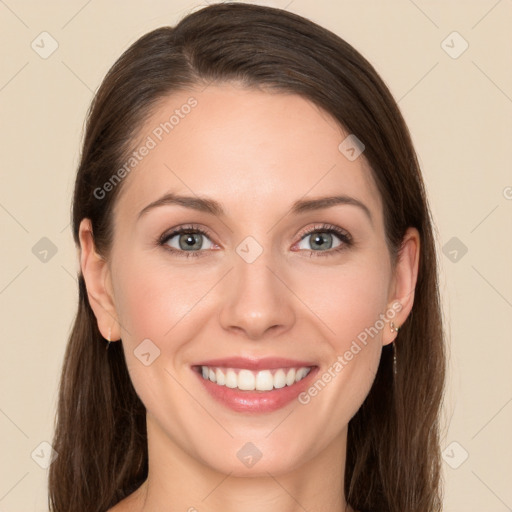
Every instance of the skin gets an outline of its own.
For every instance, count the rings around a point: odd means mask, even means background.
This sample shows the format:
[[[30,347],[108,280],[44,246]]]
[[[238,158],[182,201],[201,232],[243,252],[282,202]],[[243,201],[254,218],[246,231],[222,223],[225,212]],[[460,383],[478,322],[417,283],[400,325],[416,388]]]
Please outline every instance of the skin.
[[[398,302],[402,308],[392,320],[401,326],[411,311],[417,275],[420,239],[414,227],[407,231],[397,265],[393,269],[385,239],[381,199],[363,155],[351,162],[337,148],[347,135],[329,115],[299,95],[265,92],[225,83],[177,93],[163,100],[141,131],[141,140],[193,95],[199,104],[126,176],[114,213],[114,238],[111,252],[104,260],[95,251],[89,219],[84,219],[80,225],[81,267],[101,334],[122,343],[131,379],[147,410],[149,473],[146,483],[110,511],[146,512],[157,510],[203,511],[337,511],[347,510],[343,488],[347,424],[362,404],[373,383],[383,345],[393,342],[396,335],[387,324],[306,406],[294,401],[278,411],[263,414],[237,413],[211,399],[190,367],[201,360],[235,355],[259,357],[276,356],[313,361],[323,374],[363,331]],[[202,239],[202,256],[186,258],[173,254],[154,240],[172,227],[194,223],[208,230],[211,236]],[[222,217],[176,205],[158,206],[137,219],[138,213],[151,202],[168,192],[214,198],[226,210]],[[345,193],[368,206],[372,220],[357,206],[345,204],[292,215],[289,211],[294,201]],[[333,253],[342,240],[332,234],[333,249],[315,248],[313,236],[303,236],[304,230],[320,223],[333,224],[350,233],[355,244]],[[147,367],[133,354],[136,347],[147,337],[160,349],[160,355]],[[264,249],[252,264],[240,257],[235,249],[249,235]],[[249,469],[237,457],[237,450],[250,441],[263,453],[261,459]],[[179,235],[167,243],[178,249]]]

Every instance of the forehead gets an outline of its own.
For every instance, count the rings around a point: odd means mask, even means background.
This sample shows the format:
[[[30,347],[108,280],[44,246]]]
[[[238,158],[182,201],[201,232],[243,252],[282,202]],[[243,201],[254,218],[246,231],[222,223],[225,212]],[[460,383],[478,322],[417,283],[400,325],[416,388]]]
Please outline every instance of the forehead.
[[[117,214],[140,211],[145,205],[168,192],[213,197],[236,216],[244,212],[251,214],[258,205],[264,205],[268,212],[276,204],[276,212],[282,213],[282,208],[303,197],[341,193],[353,196],[366,203],[376,218],[380,215],[380,198],[368,165],[363,157],[350,161],[338,147],[348,135],[329,114],[301,96],[280,92],[270,92],[240,87],[230,83],[207,86],[204,90],[194,89],[176,92],[160,101],[141,129],[134,148],[136,154],[125,162],[126,175],[116,209]]]

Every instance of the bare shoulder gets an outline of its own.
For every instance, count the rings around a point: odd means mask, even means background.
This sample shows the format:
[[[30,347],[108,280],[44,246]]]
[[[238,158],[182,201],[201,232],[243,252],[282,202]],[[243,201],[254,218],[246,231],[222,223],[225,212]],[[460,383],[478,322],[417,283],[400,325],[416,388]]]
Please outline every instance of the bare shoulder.
[[[107,512],[139,512],[141,508],[137,508],[134,504],[133,501],[129,501],[129,497],[124,499],[118,503],[113,507],[107,510]]]
[[[124,499],[123,501],[120,502],[113,507],[107,510],[107,512],[128,512],[128,509],[125,508],[123,504]]]
[[[107,512],[141,512],[143,505],[142,493],[144,484],[131,494],[119,502],[113,507],[107,510]]]
[[[127,501],[129,497],[128,497],[117,503],[114,507],[110,508],[107,512],[135,512],[135,509],[131,506],[129,501]]]

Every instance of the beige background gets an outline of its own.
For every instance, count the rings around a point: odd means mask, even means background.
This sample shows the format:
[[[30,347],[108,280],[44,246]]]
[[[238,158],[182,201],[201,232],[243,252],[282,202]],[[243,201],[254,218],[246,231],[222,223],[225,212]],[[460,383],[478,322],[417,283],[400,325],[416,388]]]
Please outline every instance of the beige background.
[[[285,8],[314,20],[345,38],[371,61],[391,89],[409,125],[420,158],[437,228],[442,287],[451,358],[445,413],[445,511],[512,511],[512,381],[511,377],[512,355],[512,176],[510,158],[512,139],[512,0],[429,1],[419,0],[369,1],[277,0],[259,3]],[[86,109],[103,76],[125,48],[146,32],[161,25],[171,25],[202,2],[158,0],[144,2],[0,0],[0,46],[2,50],[0,75],[1,151],[0,221],[2,237],[0,277],[1,339],[0,378],[0,512],[47,511],[46,469],[40,467],[48,460],[49,448],[39,443],[51,441],[58,380],[65,344],[75,310],[77,294],[75,275],[78,267],[69,224],[70,201]],[[45,60],[30,46],[33,40],[39,52],[51,50],[49,36],[37,36],[45,30],[58,42],[58,49]],[[48,244],[49,238],[57,252],[42,253]],[[467,50],[454,59],[467,41]]]

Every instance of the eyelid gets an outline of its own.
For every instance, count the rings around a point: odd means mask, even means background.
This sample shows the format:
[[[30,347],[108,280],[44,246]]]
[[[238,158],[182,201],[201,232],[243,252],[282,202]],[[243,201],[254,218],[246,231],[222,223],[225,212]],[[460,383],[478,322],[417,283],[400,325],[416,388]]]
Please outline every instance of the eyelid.
[[[212,236],[208,229],[202,226],[195,224],[184,224],[176,226],[165,231],[162,235],[158,237],[158,242],[163,244],[170,238],[177,235],[187,231],[196,232],[203,234],[209,238],[213,237]]]
[[[347,239],[352,242],[352,237],[349,232],[342,228],[338,226],[332,224],[324,223],[318,223],[313,226],[305,229],[300,235],[300,241],[308,235],[317,232],[333,232],[339,236],[343,235]]]

